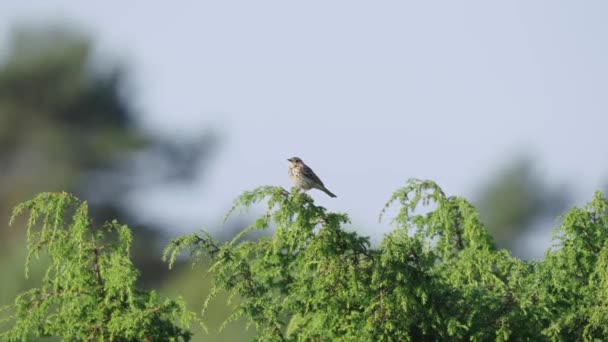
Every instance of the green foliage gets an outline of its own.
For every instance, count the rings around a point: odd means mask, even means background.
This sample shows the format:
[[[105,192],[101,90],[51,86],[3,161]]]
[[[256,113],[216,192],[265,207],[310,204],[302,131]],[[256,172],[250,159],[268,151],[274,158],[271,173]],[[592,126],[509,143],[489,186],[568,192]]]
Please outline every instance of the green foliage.
[[[508,251],[497,249],[482,224],[474,207],[462,197],[448,196],[432,181],[410,180],[405,187],[394,193],[384,210],[397,202],[401,206],[394,220],[395,228],[377,248],[372,248],[368,239],[342,228],[350,221],[345,214],[332,213],[316,205],[309,196],[294,189],[291,194],[277,187],[264,187],[245,193],[237,199],[231,212],[263,201],[267,201],[267,211],[241,234],[229,242],[214,241],[208,233],[194,234],[173,240],[164,253],[171,265],[184,248],[195,262],[210,258],[215,285],[203,305],[203,310],[218,293],[227,292],[229,296],[239,298],[224,325],[244,316],[255,329],[259,341],[354,341],[448,341],[461,340],[484,341],[531,340],[535,341],[604,340],[608,339],[608,201],[599,193],[586,208],[571,210],[557,233],[558,249],[547,251],[546,260],[525,262],[512,256]],[[241,239],[246,231],[275,228],[274,235],[252,241]]]
[[[131,341],[190,340],[190,333],[186,328],[193,317],[181,300],[161,299],[154,291],[148,292],[137,289],[135,284],[138,274],[130,259],[130,250],[132,238],[129,228],[114,221],[94,229],[88,215],[88,206],[67,193],[44,193],[16,207],[11,220],[11,224],[20,213],[29,212],[29,219],[27,227],[27,245],[28,253],[25,267],[26,277],[33,257],[38,258],[43,253],[49,258],[49,264],[40,287],[28,290],[17,297],[14,304],[3,309],[10,316],[4,320],[14,322],[13,327],[0,335],[2,339],[11,341],[26,340],[41,336],[58,336],[66,340],[112,340]]]
[[[125,204],[127,197],[141,192],[194,181],[200,176],[200,160],[211,155],[216,143],[214,132],[204,132],[195,140],[181,141],[167,140],[142,132],[136,123],[138,114],[134,107],[129,65],[120,58],[111,57],[111,52],[101,54],[94,37],[62,22],[37,24],[28,22],[12,27],[0,55],[0,222],[5,223],[9,220],[13,206],[41,191],[66,191],[86,194],[90,202],[89,215],[99,223],[114,218],[124,223],[138,223],[132,231],[134,236],[131,254],[134,263],[141,272],[138,284],[145,287],[167,286],[169,272],[158,256],[165,240],[159,223],[148,221],[144,225]],[[14,276],[20,273],[25,252],[25,220],[18,219],[11,230],[4,224],[0,224],[0,306],[13,302],[16,295],[35,286],[44,273],[44,263],[35,263],[29,272],[32,279]],[[155,167],[147,167],[138,161],[154,162]],[[189,286],[198,287],[193,281]]]
[[[556,232],[556,238],[560,242],[559,249],[546,253],[545,261],[541,264],[538,284],[540,288],[538,292],[540,304],[546,307],[548,311],[546,315],[547,326],[542,333],[554,340],[559,338],[576,339],[583,337],[587,340],[606,340],[608,336],[608,201],[598,192],[586,207],[572,209],[565,217],[564,222]]]
[[[555,234],[556,247],[547,251],[544,261],[523,261],[496,247],[481,223],[474,207],[463,198],[447,195],[433,182],[413,179],[393,194],[381,214],[397,203],[399,207],[393,222],[395,227],[377,247],[372,247],[368,239],[343,228],[350,221],[345,214],[330,212],[314,203],[311,197],[294,188],[291,193],[277,187],[262,187],[239,196],[229,214],[265,200],[267,211],[229,242],[216,241],[205,231],[174,239],[165,251],[164,257],[172,267],[182,251],[188,251],[193,262],[209,266],[214,284],[202,306],[204,315],[212,299],[225,294],[233,308],[222,327],[243,318],[255,331],[259,341],[511,341],[600,341],[608,338],[608,201],[599,192],[585,208],[572,208]],[[36,336],[58,336],[68,340],[188,340],[191,334],[183,328],[194,318],[181,301],[161,300],[152,292],[142,292],[133,286],[138,273],[131,264],[129,254],[131,239],[129,228],[113,222],[93,231],[87,213],[87,205],[66,194],[43,194],[15,208],[14,216],[29,210],[27,273],[31,259],[44,251],[51,261],[41,287],[20,295],[9,310],[15,326],[1,336],[9,340],[26,340]],[[244,239],[248,231],[274,228],[274,234],[253,240]],[[40,220],[41,229],[34,230]]]

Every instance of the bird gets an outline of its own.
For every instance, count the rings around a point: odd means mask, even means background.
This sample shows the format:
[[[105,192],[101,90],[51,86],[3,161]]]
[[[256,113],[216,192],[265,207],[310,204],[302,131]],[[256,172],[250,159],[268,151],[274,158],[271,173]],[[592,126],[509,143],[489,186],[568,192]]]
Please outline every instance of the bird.
[[[304,190],[308,190],[312,188],[315,188],[324,192],[328,195],[333,198],[338,197],[327,189],[319,178],[310,167],[305,164],[299,157],[293,157],[286,160],[290,161],[288,173],[295,186]]]

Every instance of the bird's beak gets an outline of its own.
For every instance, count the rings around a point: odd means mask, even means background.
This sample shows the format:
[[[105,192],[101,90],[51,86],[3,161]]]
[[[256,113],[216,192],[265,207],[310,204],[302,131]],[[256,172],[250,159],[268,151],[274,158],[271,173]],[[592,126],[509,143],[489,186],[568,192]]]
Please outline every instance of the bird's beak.
[[[290,158],[288,158],[287,161],[292,162],[292,159]]]

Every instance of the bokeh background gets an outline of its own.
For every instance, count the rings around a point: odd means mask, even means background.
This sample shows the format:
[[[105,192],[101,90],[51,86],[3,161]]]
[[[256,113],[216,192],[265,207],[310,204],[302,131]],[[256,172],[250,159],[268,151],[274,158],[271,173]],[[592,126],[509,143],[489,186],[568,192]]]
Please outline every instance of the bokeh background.
[[[383,2],[327,1],[184,2],[48,0],[44,1],[2,0],[0,8],[0,305],[11,303],[16,293],[36,284],[36,272],[28,279],[23,278],[24,232],[21,226],[7,227],[8,217],[13,206],[43,191],[71,191],[90,202],[96,222],[117,218],[135,229],[133,257],[142,274],[141,287],[158,289],[165,295],[182,295],[197,311],[208,292],[211,280],[203,265],[193,270],[185,262],[170,272],[161,261],[161,250],[171,238],[205,227],[219,239],[227,239],[246,224],[255,213],[222,224],[224,214],[239,193],[261,185],[289,186],[286,158],[297,155],[306,161],[339,197],[333,200],[314,190],[311,195],[328,210],[349,212],[353,228],[378,243],[391,228],[390,222],[377,223],[377,215],[390,194],[411,177],[435,179],[448,194],[464,195],[475,203],[498,245],[523,258],[541,258],[551,243],[551,232],[567,208],[585,203],[595,191],[608,188],[607,130],[608,114],[608,2],[534,1]],[[221,298],[214,302],[207,317],[211,335],[196,334],[197,340],[235,341],[251,336],[238,321],[219,333],[217,328],[230,311]]]

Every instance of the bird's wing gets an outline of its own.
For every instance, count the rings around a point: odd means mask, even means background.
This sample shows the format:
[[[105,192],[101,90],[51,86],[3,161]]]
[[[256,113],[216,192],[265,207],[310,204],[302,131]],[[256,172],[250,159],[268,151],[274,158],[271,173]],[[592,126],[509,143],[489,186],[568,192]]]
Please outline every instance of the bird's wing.
[[[315,174],[311,168],[305,165],[303,169],[303,175],[313,180],[322,186],[324,186],[323,182],[319,179],[319,177]]]

